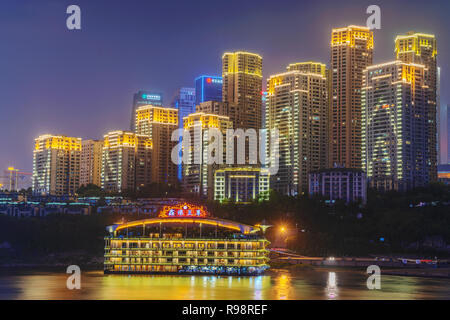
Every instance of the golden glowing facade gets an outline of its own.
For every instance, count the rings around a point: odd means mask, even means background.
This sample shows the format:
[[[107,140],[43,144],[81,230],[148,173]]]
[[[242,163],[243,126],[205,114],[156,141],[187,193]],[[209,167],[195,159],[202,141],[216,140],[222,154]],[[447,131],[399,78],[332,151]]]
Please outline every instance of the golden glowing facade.
[[[227,220],[210,217],[203,207],[199,207],[186,204],[182,204],[172,207],[165,207],[157,218],[146,219],[107,227],[110,234],[106,239],[104,273],[168,273],[191,274],[256,275],[263,273],[268,267],[268,252],[267,247],[269,243],[263,236],[262,227],[246,225]]]
[[[91,184],[101,186],[101,175],[102,161],[103,141],[97,140],[83,140],[82,143],[81,157],[80,172],[80,186]]]
[[[427,110],[427,88],[425,84],[425,66],[398,61],[387,63],[368,67],[364,73],[364,84],[362,92],[362,119],[363,123],[362,140],[363,169],[366,173],[370,186],[381,191],[395,190],[404,191],[417,187],[425,186],[430,182],[429,169],[429,144],[426,133],[428,125]]]
[[[374,40],[372,31],[365,27],[351,26],[343,28],[333,29],[331,37],[331,83],[332,91],[330,99],[330,119],[329,166],[332,167],[336,165],[348,168],[361,168],[361,93],[363,73],[364,69],[372,64]]]
[[[208,114],[214,114],[218,115],[227,116],[231,113],[229,112],[234,112],[235,106],[231,105],[233,104],[217,101],[205,101],[196,106],[196,112],[200,112]]]
[[[225,53],[222,58],[222,76],[223,80],[222,91],[222,98],[224,103],[229,103],[231,107],[229,109],[228,115],[232,121],[234,129],[250,129],[248,128],[258,129],[262,127],[262,57],[257,54],[246,52],[234,52],[232,53]]]
[[[260,168],[250,167],[226,167],[215,170],[214,175],[214,199],[221,202],[228,201],[241,204],[247,204],[256,201],[262,201],[269,200],[270,182],[270,177],[269,170]]]
[[[279,129],[279,168],[277,174],[272,176],[271,188],[283,194],[294,195],[308,193],[308,175],[310,171],[322,169],[327,167],[328,117],[329,100],[328,95],[329,82],[325,65],[313,62],[290,64],[287,72],[271,76],[267,81],[266,120],[266,129]]]
[[[428,141],[429,167],[430,170],[429,175],[432,182],[437,181],[437,120],[438,96],[437,87],[438,81],[437,58],[437,42],[434,35],[412,32],[410,32],[405,35],[400,35],[395,38],[395,53],[398,60],[408,63],[420,64],[425,66],[425,84],[427,87],[427,98],[428,110],[427,114],[428,120],[427,137]]]
[[[182,150],[186,155],[187,163],[183,163],[182,177],[184,190],[190,193],[194,193],[206,198],[213,199],[214,195],[214,170],[226,161],[226,141],[225,137],[227,129],[232,129],[232,123],[229,117],[212,114],[208,114],[200,112],[196,112],[184,118],[184,130],[188,132],[191,141],[189,150]],[[216,142],[216,136],[213,129],[217,129],[221,136],[217,136],[218,140]]]
[[[140,107],[136,110],[135,119],[136,134],[148,136],[152,140],[153,144],[152,169],[152,182],[163,184],[173,185],[177,185],[177,166],[172,162],[171,155],[172,149],[176,146],[177,141],[171,141],[173,131],[178,129],[178,109],[149,105]]]
[[[102,164],[101,186],[105,191],[114,192],[122,192],[128,190],[138,190],[147,186],[151,183],[152,142],[149,137],[126,131],[112,131],[104,136]]]
[[[68,137],[64,136],[46,135],[42,135],[35,139],[35,148],[33,154],[33,192],[37,194],[62,195],[72,195],[76,193],[80,183],[80,161],[82,145],[81,138]]]

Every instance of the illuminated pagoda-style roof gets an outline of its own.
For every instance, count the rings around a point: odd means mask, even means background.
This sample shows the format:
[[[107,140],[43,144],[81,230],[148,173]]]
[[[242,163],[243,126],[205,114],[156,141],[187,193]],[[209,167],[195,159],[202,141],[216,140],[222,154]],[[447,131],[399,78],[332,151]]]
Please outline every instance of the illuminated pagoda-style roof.
[[[173,206],[165,206],[158,215],[158,217],[117,224],[107,227],[107,231],[111,233],[133,227],[150,225],[155,224],[167,224],[174,223],[208,225],[220,227],[236,231],[246,235],[256,233],[263,230],[258,226],[252,226],[228,220],[211,217],[207,210],[202,206],[197,206],[190,204],[184,203]]]

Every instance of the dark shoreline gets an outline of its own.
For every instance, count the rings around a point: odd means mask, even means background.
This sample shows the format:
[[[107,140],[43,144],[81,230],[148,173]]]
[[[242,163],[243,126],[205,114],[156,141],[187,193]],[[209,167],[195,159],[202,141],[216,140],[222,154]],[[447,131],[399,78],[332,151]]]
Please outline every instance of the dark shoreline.
[[[407,277],[435,278],[446,279],[450,279],[450,267],[436,268],[405,268],[399,267],[397,268],[381,269],[381,274],[385,275]],[[273,266],[263,274],[265,275],[269,275],[273,273],[284,272],[320,271],[326,271],[332,269],[337,271],[340,270],[348,270],[365,273],[366,272],[366,268],[358,266],[322,266],[300,265],[291,264],[289,265],[277,265],[279,264]],[[0,265],[0,272],[10,273],[14,273],[18,271],[28,272],[34,270],[39,271],[52,272],[56,271],[65,272],[68,266],[69,265],[61,263],[54,264],[22,263],[18,263],[14,264],[4,264]],[[83,264],[79,265],[82,270],[87,271],[103,271],[103,264]],[[175,274],[170,275],[186,275],[184,274]],[[138,272],[132,275],[140,275]]]

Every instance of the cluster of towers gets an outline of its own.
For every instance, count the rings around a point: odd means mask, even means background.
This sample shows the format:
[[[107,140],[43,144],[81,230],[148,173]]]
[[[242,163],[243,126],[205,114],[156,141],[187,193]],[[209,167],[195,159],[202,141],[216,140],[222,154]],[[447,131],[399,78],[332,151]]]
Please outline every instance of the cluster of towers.
[[[35,142],[33,174],[33,188],[36,193],[73,194],[80,185],[97,184],[107,191],[138,190],[152,183],[175,185],[181,179],[184,191],[215,199],[234,198],[248,200],[272,189],[289,196],[308,193],[310,173],[327,168],[342,168],[362,170],[367,176],[370,186],[383,190],[404,190],[425,185],[436,180],[438,79],[436,59],[437,53],[436,41],[433,35],[412,32],[395,39],[394,61],[373,66],[374,37],[372,31],[365,27],[351,26],[332,30],[330,65],[315,61],[290,63],[286,70],[267,79],[267,92],[263,91],[262,57],[258,54],[242,51],[225,53],[222,58],[222,76],[201,76],[195,79],[195,88],[182,88],[177,91],[170,107],[164,106],[162,94],[144,91],[135,94],[129,131],[113,131],[105,134],[102,140],[82,140],[78,138],[48,135],[38,137]],[[279,133],[279,153],[271,156],[278,159],[278,173],[269,177],[261,165],[248,164],[248,149],[246,155],[246,165],[230,165],[206,164],[208,138],[203,139],[200,163],[178,165],[172,161],[171,155],[178,142],[172,140],[172,133],[180,128],[192,136],[198,127],[206,138],[213,127],[223,133],[228,129],[277,129]],[[195,150],[183,150],[187,158],[194,157]]]
[[[288,66],[286,72],[271,76],[267,81],[266,128],[278,128],[280,132],[280,170],[271,187],[285,194],[295,195],[308,192],[308,176],[313,171],[335,167],[361,170],[366,174],[370,186],[383,191],[392,190],[404,191],[416,187],[424,186],[437,179],[437,101],[438,97],[437,56],[436,38],[432,35],[412,32],[395,38],[395,59],[391,62],[373,65],[374,36],[372,31],[365,27],[351,26],[345,28],[333,29],[331,39],[331,54],[329,70],[324,63],[315,62],[295,63]]]

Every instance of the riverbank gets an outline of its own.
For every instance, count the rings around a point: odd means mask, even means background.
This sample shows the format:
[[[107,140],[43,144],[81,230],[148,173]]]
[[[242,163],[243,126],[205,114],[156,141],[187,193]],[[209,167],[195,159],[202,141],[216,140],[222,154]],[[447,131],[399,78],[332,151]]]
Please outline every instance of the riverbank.
[[[428,265],[420,266],[399,264],[395,266],[383,265],[375,262],[369,263],[368,262],[364,263],[350,264],[336,263],[336,260],[330,262],[330,261],[325,260],[325,263],[317,263],[313,264],[309,263],[295,263],[299,261],[292,262],[292,259],[276,259],[270,262],[271,269],[283,269],[295,272],[314,270],[327,269],[331,268],[336,269],[340,269],[357,270],[366,273],[367,267],[370,265],[376,265],[380,267],[382,275],[404,276],[411,277],[438,278],[443,278],[450,279],[450,267],[447,265]],[[322,261],[325,259],[320,258],[314,258],[318,261]],[[306,260],[310,262],[312,260]]]

